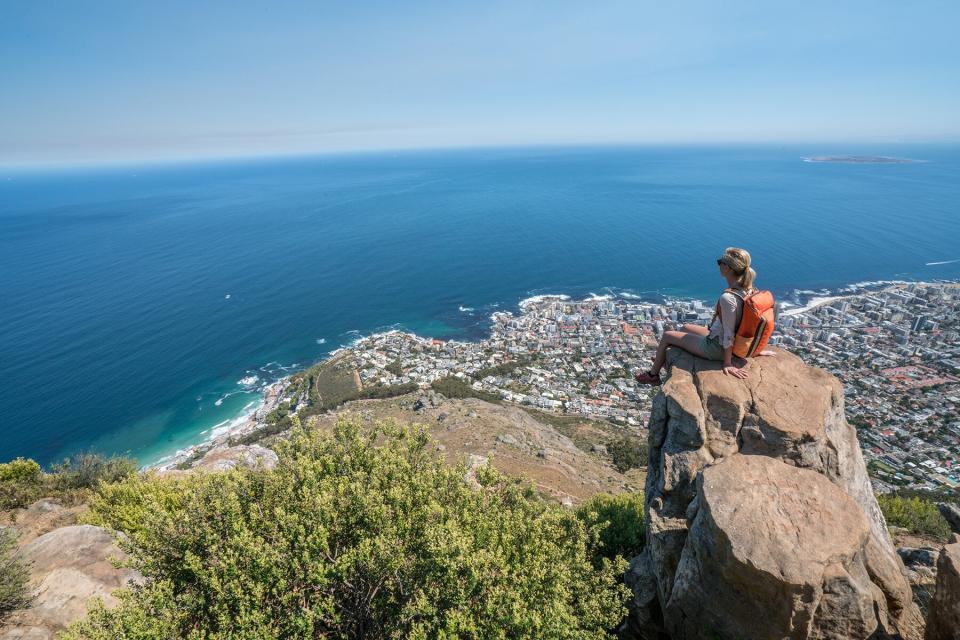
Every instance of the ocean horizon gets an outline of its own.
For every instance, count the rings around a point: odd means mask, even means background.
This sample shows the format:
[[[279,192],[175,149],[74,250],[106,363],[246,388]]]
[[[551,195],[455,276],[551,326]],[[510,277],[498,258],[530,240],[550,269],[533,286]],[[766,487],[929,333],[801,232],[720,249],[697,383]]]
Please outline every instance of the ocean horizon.
[[[359,337],[394,328],[439,338],[476,339],[485,335],[493,311],[516,311],[522,299],[541,294],[714,298],[723,286],[714,261],[726,246],[744,246],[752,252],[759,284],[787,300],[793,291],[820,292],[863,281],[960,279],[960,145],[836,145],[541,147],[363,153],[277,159],[23,171],[0,169],[0,270],[4,320],[0,325],[0,400],[4,408],[0,461],[23,455],[48,464],[81,450],[135,456],[145,465],[199,441],[256,407],[264,385],[322,358]],[[805,162],[814,156],[895,156],[915,163]]]

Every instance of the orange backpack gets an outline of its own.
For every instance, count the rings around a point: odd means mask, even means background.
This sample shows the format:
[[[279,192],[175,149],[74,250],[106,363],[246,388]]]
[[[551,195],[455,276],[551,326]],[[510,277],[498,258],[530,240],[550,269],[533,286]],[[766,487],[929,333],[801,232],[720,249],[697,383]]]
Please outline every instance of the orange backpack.
[[[743,358],[748,358],[763,350],[767,344],[770,336],[774,330],[775,322],[775,311],[774,298],[770,291],[755,291],[750,294],[744,294],[736,290],[728,288],[724,291],[732,293],[741,301],[739,319],[735,332],[734,342],[732,348],[733,355]],[[718,301],[715,316],[720,315],[720,306]]]

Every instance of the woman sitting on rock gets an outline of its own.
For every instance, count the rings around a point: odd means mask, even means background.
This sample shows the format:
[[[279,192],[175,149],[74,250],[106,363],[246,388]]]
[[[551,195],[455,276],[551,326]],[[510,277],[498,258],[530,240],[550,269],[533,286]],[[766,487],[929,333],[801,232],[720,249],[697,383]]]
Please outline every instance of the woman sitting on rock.
[[[724,373],[739,378],[747,378],[747,372],[741,367],[747,363],[743,358],[734,358],[733,351],[734,338],[743,310],[743,299],[755,292],[753,285],[756,275],[751,266],[751,256],[744,248],[729,247],[717,261],[718,269],[729,286],[720,297],[717,304],[718,311],[708,327],[686,323],[679,331],[665,331],[658,346],[652,369],[636,375],[636,380],[642,384],[660,385],[659,373],[665,363],[667,347],[676,346],[707,360],[722,361]],[[774,351],[764,350],[755,355],[774,356]]]

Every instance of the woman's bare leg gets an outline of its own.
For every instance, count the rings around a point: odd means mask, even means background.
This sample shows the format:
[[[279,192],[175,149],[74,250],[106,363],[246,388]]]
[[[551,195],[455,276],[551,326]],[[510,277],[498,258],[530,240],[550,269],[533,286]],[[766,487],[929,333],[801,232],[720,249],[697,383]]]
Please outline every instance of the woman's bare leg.
[[[665,331],[658,346],[651,373],[658,374],[665,363],[666,355],[666,350],[671,346],[677,346],[699,357],[706,357],[706,354],[701,350],[700,345],[701,335],[679,331]]]
[[[681,327],[680,331],[700,336],[707,336],[709,333],[709,328],[701,325],[691,324],[685,324]]]

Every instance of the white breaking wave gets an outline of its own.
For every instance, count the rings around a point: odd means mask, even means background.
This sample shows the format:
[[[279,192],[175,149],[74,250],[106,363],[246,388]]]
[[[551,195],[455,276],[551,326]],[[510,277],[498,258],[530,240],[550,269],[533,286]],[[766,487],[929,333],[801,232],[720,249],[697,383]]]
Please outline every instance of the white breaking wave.
[[[605,294],[601,295],[590,292],[589,296],[584,300],[592,302],[607,301],[611,300],[615,297],[609,294]]]
[[[244,391],[235,391],[227,393],[215,401],[215,406],[222,406],[223,402],[230,397],[238,394],[245,393]]]
[[[461,313],[471,313],[475,311],[475,309],[471,307],[466,307],[461,305],[458,308]]]
[[[928,262],[924,264],[927,266],[932,266],[950,264],[960,262],[960,258],[956,259],[950,260],[942,261]]]
[[[212,426],[202,430],[200,434],[205,436],[200,442],[185,449],[180,449],[173,453],[165,455],[145,466],[144,468],[161,468],[172,459],[185,454],[190,451],[195,451],[197,446],[215,439],[222,434],[229,433],[235,429],[247,423],[255,413],[264,403],[264,397],[260,396],[246,404],[237,415],[219,422]],[[221,398],[215,404],[219,405],[223,402]],[[232,395],[245,392],[234,392],[226,396]]]
[[[519,307],[523,308],[530,305],[535,304],[549,300],[562,300],[560,301],[570,300],[570,296],[563,294],[543,294],[529,297],[524,299],[519,302]]]
[[[325,344],[326,343],[326,339],[324,338],[320,338],[316,339],[316,344],[321,345]]]
[[[251,375],[242,378],[236,382],[238,385],[247,386],[252,386],[256,385],[259,380],[259,376],[255,375]]]
[[[259,399],[248,403],[244,406],[239,415],[231,419],[223,421],[213,426],[210,430],[210,435],[208,439],[213,439],[236,428],[241,426],[247,422],[259,407],[263,404],[263,400]]]
[[[850,287],[865,288],[885,285],[892,284],[906,284],[908,281],[900,280],[877,280],[873,281],[864,281],[851,284]]]

